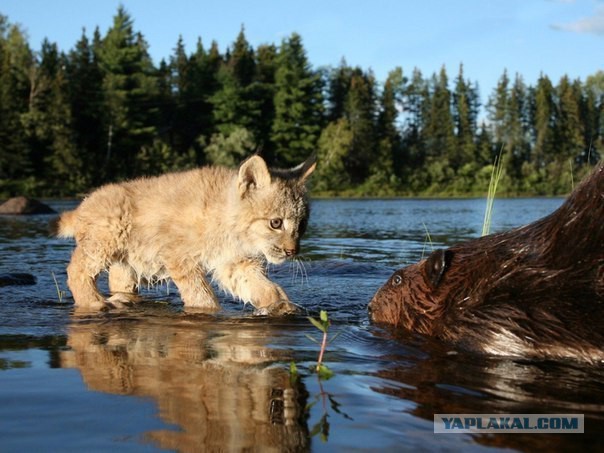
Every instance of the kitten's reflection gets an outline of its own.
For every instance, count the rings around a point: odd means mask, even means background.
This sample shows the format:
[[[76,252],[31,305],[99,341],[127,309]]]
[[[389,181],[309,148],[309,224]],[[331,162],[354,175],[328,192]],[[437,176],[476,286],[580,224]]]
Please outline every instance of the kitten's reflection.
[[[62,353],[62,366],[79,369],[86,384],[93,390],[153,398],[157,403],[161,417],[166,423],[179,425],[177,430],[165,430],[149,433],[150,438],[164,448],[186,451],[243,450],[251,449],[304,450],[309,446],[308,430],[303,409],[308,395],[300,383],[291,384],[288,371],[281,365],[274,365],[275,361],[289,359],[268,346],[271,326],[253,321],[217,321],[213,319],[180,315],[135,317],[122,317],[75,318],[69,329],[68,345],[71,349]]]

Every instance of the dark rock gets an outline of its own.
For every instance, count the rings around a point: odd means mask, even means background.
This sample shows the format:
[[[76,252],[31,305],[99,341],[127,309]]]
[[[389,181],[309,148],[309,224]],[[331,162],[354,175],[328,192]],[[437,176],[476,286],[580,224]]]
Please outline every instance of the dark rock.
[[[0,287],[12,285],[32,285],[36,283],[36,279],[33,275],[26,273],[5,273],[0,275]]]
[[[10,199],[0,205],[0,214],[13,215],[49,214],[53,214],[57,212],[47,205],[37,200],[21,196]]]

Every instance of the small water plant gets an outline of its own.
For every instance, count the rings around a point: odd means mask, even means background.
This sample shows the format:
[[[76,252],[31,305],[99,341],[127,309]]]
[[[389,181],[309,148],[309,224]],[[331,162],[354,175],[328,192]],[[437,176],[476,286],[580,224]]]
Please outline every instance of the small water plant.
[[[495,160],[492,171],[487,196],[487,201],[481,236],[489,235],[491,224],[492,213],[495,195],[497,191],[497,187],[504,170],[502,153],[500,152],[499,156]]]
[[[316,367],[314,369],[320,378],[326,380],[332,377],[334,373],[323,363],[323,358],[328,344],[334,341],[339,336],[339,332],[334,335],[329,341],[328,338],[328,331],[331,324],[326,311],[321,310],[319,320],[312,317],[308,317],[308,320],[318,329],[322,332],[322,337],[320,341],[309,335],[306,335],[310,340],[320,345],[319,354]]]
[[[63,303],[63,298],[65,297],[66,293],[66,292],[60,289],[59,286],[58,282],[54,273],[54,272],[51,271],[51,272],[55,285],[59,302],[59,303]]]
[[[422,259],[424,258],[426,249],[426,245],[429,244],[430,246],[431,251],[434,251],[434,245],[431,236],[427,227],[425,223],[423,222],[421,223],[423,224],[426,234],[422,251]]]
[[[336,333],[331,339],[328,338],[329,330],[331,323],[326,311],[321,309],[319,319],[308,317],[308,320],[322,333],[320,341],[307,334],[307,336],[310,340],[320,345],[319,356],[318,354],[317,364],[311,367],[311,372],[316,372],[317,376],[319,391],[314,397],[312,401],[307,404],[304,410],[309,413],[314,406],[321,401],[322,415],[318,421],[310,430],[310,436],[313,437],[319,435],[322,442],[327,442],[329,437],[330,425],[328,420],[329,416],[329,409],[349,420],[353,419],[342,411],[339,404],[332,394],[328,393],[323,387],[322,381],[325,381],[334,376],[334,372],[329,369],[323,362],[324,355],[328,344],[335,340],[340,333]],[[294,361],[290,362],[290,380],[293,382],[299,378],[298,369]]]

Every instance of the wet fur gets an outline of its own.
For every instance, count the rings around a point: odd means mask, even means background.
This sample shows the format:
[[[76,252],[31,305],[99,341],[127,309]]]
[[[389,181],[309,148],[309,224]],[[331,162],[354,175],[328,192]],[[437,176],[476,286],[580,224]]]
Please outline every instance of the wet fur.
[[[604,164],[600,164],[574,191],[560,208],[553,213],[527,226],[461,243],[446,250],[437,250],[425,260],[397,271],[376,294],[370,304],[370,315],[373,321],[392,325],[452,342],[469,349],[499,355],[580,359],[594,362],[604,360]]]
[[[106,304],[105,297],[98,292],[95,281],[101,272],[109,270],[109,285],[112,303],[132,300],[142,282],[153,283],[170,278],[177,286],[185,306],[217,311],[219,304],[208,280],[209,275],[221,288],[258,308],[289,300],[282,288],[268,279],[265,274],[265,262],[280,263],[298,252],[300,238],[304,232],[309,213],[305,182],[316,166],[313,158],[291,170],[269,170],[261,157],[253,156],[236,169],[210,167],[103,186],[86,198],[77,209],[62,215],[57,226],[59,237],[75,237],[77,244],[68,267],[68,284],[77,306],[101,308]],[[269,222],[274,219],[281,219],[280,228],[272,228]]]

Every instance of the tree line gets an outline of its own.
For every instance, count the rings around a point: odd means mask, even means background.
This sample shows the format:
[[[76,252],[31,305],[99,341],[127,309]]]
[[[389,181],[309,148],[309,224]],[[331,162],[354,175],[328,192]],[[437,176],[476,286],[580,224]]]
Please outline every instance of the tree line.
[[[199,38],[194,51],[188,54],[180,38],[171,56],[154,65],[143,34],[134,30],[132,17],[120,6],[109,30],[103,36],[97,28],[90,38],[85,31],[72,49],[62,53],[54,43],[44,40],[39,51],[32,50],[22,29],[0,14],[0,197],[18,194],[41,196],[75,196],[107,182],[212,164],[234,166],[247,156],[258,151],[274,166],[294,166],[316,151],[320,163],[312,181],[315,194],[360,196],[485,194],[496,158],[500,158],[505,169],[500,191],[509,195],[530,194],[548,195],[566,193],[602,154],[604,147],[604,74],[603,70],[581,81],[564,76],[555,84],[543,73],[534,87],[526,84],[521,76],[504,73],[486,103],[481,103],[478,84],[465,77],[462,64],[451,81],[445,68],[427,77],[417,68],[407,75],[397,66],[381,84],[370,70],[348,65],[344,60],[334,67],[312,68],[300,37],[296,32],[276,44],[266,44],[253,48],[247,40],[243,26],[232,45],[222,53],[215,41],[206,47]]]

